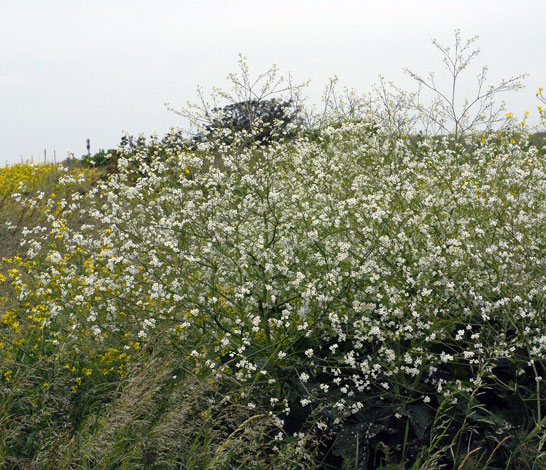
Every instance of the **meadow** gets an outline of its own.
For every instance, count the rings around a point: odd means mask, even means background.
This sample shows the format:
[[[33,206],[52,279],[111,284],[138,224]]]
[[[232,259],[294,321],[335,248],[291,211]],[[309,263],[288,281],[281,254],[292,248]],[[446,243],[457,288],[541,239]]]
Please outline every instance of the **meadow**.
[[[223,120],[209,120],[198,139],[183,139],[177,134],[125,142],[112,155],[71,167],[20,165],[0,170],[1,263],[0,279],[0,469],[264,469],[427,470],[546,469],[546,166],[543,136],[509,113],[502,113],[503,126],[492,129],[498,115],[459,116],[451,132],[444,132],[450,117],[437,106],[423,112],[383,94],[383,109],[349,94],[343,99],[330,96],[326,110],[310,119],[252,117],[241,129],[215,125]],[[427,132],[411,132],[413,124],[427,120]]]

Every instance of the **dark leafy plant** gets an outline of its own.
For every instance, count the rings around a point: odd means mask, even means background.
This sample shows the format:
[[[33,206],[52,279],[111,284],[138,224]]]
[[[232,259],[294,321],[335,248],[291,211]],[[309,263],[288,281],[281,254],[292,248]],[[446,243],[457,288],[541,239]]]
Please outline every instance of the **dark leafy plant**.
[[[293,137],[295,133],[295,128],[289,124],[297,123],[298,112],[294,110],[292,100],[285,101],[277,99],[271,99],[263,100],[253,99],[227,105],[222,108],[213,108],[212,113],[212,122],[199,134],[194,138],[197,142],[207,140],[209,135],[221,136],[221,141],[228,145],[232,144],[237,137],[261,145],[266,144],[275,139]]]

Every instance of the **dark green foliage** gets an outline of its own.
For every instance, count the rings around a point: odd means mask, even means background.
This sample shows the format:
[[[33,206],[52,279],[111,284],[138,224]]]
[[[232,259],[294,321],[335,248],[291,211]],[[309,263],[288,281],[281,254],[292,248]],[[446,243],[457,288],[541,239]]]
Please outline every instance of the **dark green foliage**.
[[[94,167],[106,167],[110,162],[108,155],[116,152],[112,150],[105,151],[104,149],[100,149],[98,152],[93,155],[87,155],[82,157],[82,162],[85,166]]]
[[[265,144],[281,137],[290,137],[294,136],[294,131],[289,129],[289,124],[297,123],[298,111],[293,109],[293,103],[289,101],[283,101],[276,99],[269,100],[251,100],[234,103],[221,108],[213,108],[212,113],[213,117],[203,132],[195,137],[196,142],[207,140],[210,134],[216,136],[221,135],[221,140],[228,145],[232,144],[237,136],[241,138],[245,132],[244,139],[258,144]]]

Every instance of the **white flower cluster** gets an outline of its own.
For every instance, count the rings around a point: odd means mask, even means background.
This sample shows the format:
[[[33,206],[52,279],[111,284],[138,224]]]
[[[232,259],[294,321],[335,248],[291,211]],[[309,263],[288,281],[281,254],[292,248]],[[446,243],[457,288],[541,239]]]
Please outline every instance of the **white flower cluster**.
[[[36,276],[37,287],[51,289],[56,293],[47,297],[48,309],[64,320],[49,327],[91,332],[101,342],[125,335],[135,341],[165,334],[199,366],[253,385],[257,379],[273,381],[287,360],[298,366],[300,382],[307,386],[320,375],[330,377],[301,400],[302,407],[312,402],[314,394],[341,392],[335,407],[355,412],[362,406],[356,397],[373,389],[389,390],[401,381],[422,382],[449,393],[446,379],[433,371],[451,364],[494,366],[496,360],[521,354],[536,360],[546,360],[544,297],[546,290],[546,168],[535,147],[504,142],[497,136],[453,142],[448,138],[424,139],[417,143],[408,138],[395,139],[368,122],[348,122],[324,128],[318,138],[301,137],[264,146],[230,147],[201,143],[198,152],[157,147],[155,160],[139,149],[120,160],[120,172],[97,188],[93,196],[77,207],[87,224],[79,231],[63,231],[63,252],[51,251],[48,267]]]

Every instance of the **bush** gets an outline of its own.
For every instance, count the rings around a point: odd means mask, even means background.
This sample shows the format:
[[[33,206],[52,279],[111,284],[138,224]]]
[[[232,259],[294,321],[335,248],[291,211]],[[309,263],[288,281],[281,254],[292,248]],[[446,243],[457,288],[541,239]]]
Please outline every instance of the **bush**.
[[[60,217],[43,243],[50,247],[47,258],[11,276],[21,304],[2,316],[11,366],[3,371],[5,388],[27,368],[39,367],[47,390],[52,372],[42,362],[48,358],[69,366],[65,375],[78,397],[123,378],[139,350],[160,334],[166,341],[155,347],[185,356],[180,375],[231,381],[238,387],[224,402],[272,410],[286,437],[317,432],[322,426],[335,432],[329,459],[357,459],[360,465],[412,464],[427,469],[441,464],[460,465],[470,450],[476,465],[514,460],[531,468],[544,437],[542,366],[546,352],[542,308],[544,224],[546,174],[534,148],[492,138],[460,144],[449,139],[423,139],[417,152],[409,139],[394,140],[364,122],[324,130],[325,145],[303,139],[264,147],[257,158],[255,150],[222,153],[221,171],[215,158],[156,147],[163,156],[147,165],[138,148],[132,157],[120,159],[120,172],[95,190],[97,198],[75,208],[87,222],[80,230],[66,230]],[[138,162],[141,177],[131,174],[132,162]]]
[[[0,433],[0,456],[14,467],[79,468],[234,468],[273,468],[438,469],[534,469],[546,466],[545,372],[546,346],[544,307],[546,228],[546,173],[542,156],[521,126],[496,133],[412,138],[394,133],[371,113],[352,121],[330,113],[311,139],[301,132],[289,140],[271,140],[268,146],[239,145],[246,137],[243,129],[230,146],[219,138],[200,142],[198,151],[186,150],[172,137],[120,150],[117,172],[59,213],[51,211],[47,231],[37,226],[25,235],[45,248],[11,260],[7,276],[13,292],[2,309]],[[83,224],[66,224],[76,213]]]
[[[250,100],[231,104],[221,108],[213,108],[212,113],[212,122],[208,124],[203,132],[195,137],[196,142],[207,140],[208,136],[216,136],[227,145],[232,145],[235,138],[243,136],[247,140],[260,145],[268,144],[274,139],[294,137],[297,119],[297,112],[292,109],[292,103],[288,101],[280,101],[276,99],[268,100]]]

